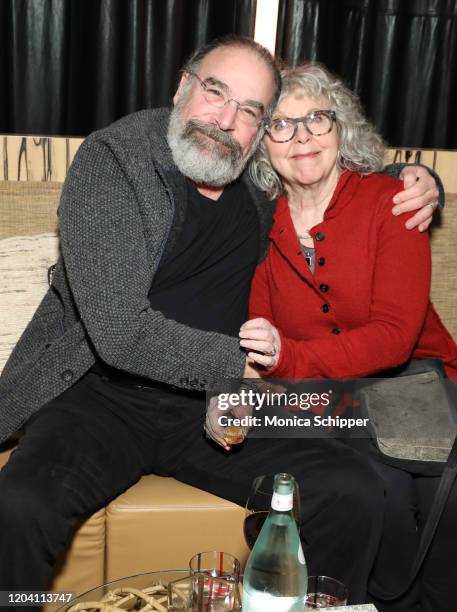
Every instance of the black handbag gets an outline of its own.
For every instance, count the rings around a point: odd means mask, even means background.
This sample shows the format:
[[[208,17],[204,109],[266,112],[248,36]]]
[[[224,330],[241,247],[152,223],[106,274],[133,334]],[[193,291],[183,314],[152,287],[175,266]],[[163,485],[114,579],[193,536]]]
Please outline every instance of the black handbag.
[[[424,475],[441,475],[440,482],[421,536],[419,547],[408,580],[396,593],[390,593],[379,587],[374,581],[370,581],[370,592],[378,598],[389,601],[399,598],[410,588],[421,567],[434,536],[448,497],[457,475],[457,395],[455,386],[446,377],[442,362],[436,358],[411,362],[400,368],[383,373],[383,378],[372,381],[359,390],[360,407],[364,416],[368,417],[372,438],[372,447],[379,460],[412,473]]]

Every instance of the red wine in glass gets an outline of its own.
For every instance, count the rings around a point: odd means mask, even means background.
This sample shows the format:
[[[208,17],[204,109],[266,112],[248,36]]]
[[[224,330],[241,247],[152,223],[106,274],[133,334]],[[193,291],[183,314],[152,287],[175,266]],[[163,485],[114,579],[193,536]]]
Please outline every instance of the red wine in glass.
[[[244,534],[245,540],[250,549],[252,549],[257,538],[268,515],[268,511],[257,511],[247,515],[244,521]]]
[[[270,509],[272,496],[274,475],[273,474],[259,476],[253,480],[246,505],[246,514],[244,522],[244,533],[245,541],[251,550],[268,515]],[[300,502],[299,491],[297,482],[295,482],[295,488],[293,500],[293,513],[298,527],[300,527]]]

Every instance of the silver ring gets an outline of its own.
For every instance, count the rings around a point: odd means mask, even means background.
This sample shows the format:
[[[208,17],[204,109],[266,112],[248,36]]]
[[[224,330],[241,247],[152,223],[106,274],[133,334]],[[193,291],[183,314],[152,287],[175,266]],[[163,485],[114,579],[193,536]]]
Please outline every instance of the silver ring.
[[[432,207],[432,210],[434,213],[435,209],[435,204],[437,204],[437,202],[433,203],[428,203],[427,205]]]

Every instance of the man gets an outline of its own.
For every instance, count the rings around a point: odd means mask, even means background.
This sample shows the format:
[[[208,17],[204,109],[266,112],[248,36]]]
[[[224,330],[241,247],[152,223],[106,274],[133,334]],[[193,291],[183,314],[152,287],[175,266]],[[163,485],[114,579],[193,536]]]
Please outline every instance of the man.
[[[110,501],[146,473],[174,474],[186,481],[199,478],[200,449],[214,457],[215,473],[201,486],[241,502],[252,474],[280,469],[296,472],[305,497],[313,502],[305,505],[313,569],[321,571],[322,541],[330,554],[335,538],[347,548],[333,574],[340,575],[351,550],[352,568],[342,576],[352,590],[354,601],[363,597],[367,574],[374,555],[382,517],[383,489],[380,479],[349,450],[319,441],[306,448],[287,441],[248,441],[243,482],[238,487],[240,465],[227,462],[225,452],[209,445],[201,436],[205,407],[204,393],[223,378],[242,376],[245,370],[245,356],[239,349],[237,332],[247,317],[249,285],[256,263],[264,255],[272,207],[241,172],[261,137],[260,123],[277,100],[280,83],[279,71],[266,50],[247,39],[227,39],[200,49],[186,65],[175,98],[171,117],[166,109],[138,112],[87,138],[78,151],[64,187],[59,211],[62,254],[49,290],[6,365],[1,380],[1,440],[23,425],[25,432],[13,456],[0,474],[0,589],[44,589],[50,582],[55,564],[80,521]],[[414,196],[408,206],[432,205],[416,214],[416,222],[426,225],[438,193],[425,172],[417,169],[407,172],[406,184],[421,179],[398,197]],[[365,483],[367,500],[354,496],[355,485],[347,479],[340,485],[348,463],[351,478]],[[323,530],[324,524],[336,517],[335,523]]]

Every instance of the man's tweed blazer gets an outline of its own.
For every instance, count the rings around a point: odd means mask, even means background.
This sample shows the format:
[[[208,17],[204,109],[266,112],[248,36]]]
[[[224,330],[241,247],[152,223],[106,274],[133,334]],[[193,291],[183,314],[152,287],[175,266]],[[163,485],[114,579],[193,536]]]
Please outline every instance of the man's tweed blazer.
[[[73,384],[94,364],[96,354],[109,365],[127,372],[178,387],[204,389],[210,388],[223,378],[241,376],[245,359],[237,339],[217,333],[201,331],[167,319],[159,312],[151,309],[148,293],[162,255],[173,247],[184,219],[186,208],[186,181],[174,164],[166,139],[169,110],[159,109],[135,113],[89,136],[82,144],[69,171],[62,193],[59,210],[61,253],[50,288],[12,353],[0,378],[0,442],[14,432],[39,408]],[[244,180],[258,211],[261,231],[260,260],[265,253],[273,206],[244,176]]]

